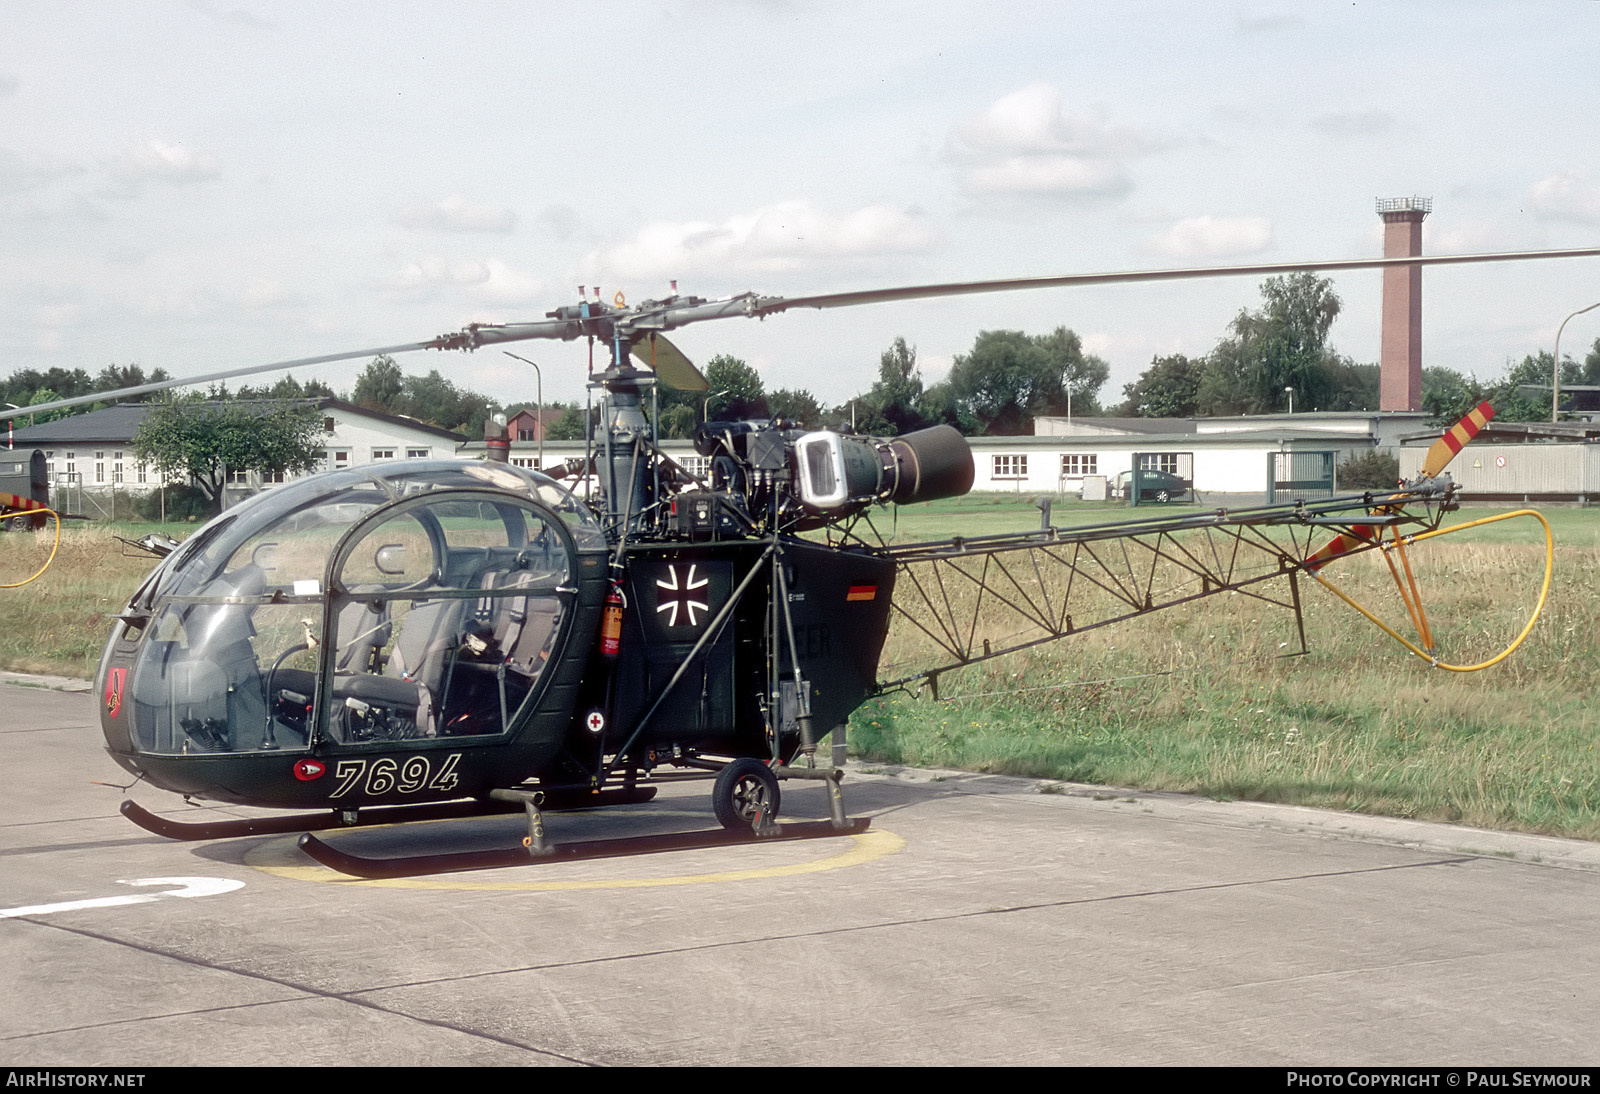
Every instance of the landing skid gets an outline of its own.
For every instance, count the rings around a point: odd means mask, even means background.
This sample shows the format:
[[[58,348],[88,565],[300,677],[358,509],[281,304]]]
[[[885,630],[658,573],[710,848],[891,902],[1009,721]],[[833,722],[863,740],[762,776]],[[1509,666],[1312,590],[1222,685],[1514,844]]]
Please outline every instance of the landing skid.
[[[801,822],[770,826],[777,830],[771,835],[759,835],[753,830],[710,830],[654,836],[587,841],[546,846],[541,854],[529,847],[379,859],[354,855],[335,849],[307,831],[298,842],[300,849],[320,864],[348,875],[368,879],[385,879],[432,874],[610,858],[757,843],[783,842],[858,834],[870,827],[870,818],[856,818],[841,827],[830,821]]]
[[[125,800],[119,809],[126,818],[150,832],[174,840],[195,841],[302,832],[441,819],[452,819],[513,813],[524,809],[520,800],[473,800],[424,805],[369,808],[356,814],[340,811],[203,822],[181,822],[150,812],[131,800]],[[555,791],[543,793],[543,809],[559,811],[648,802],[655,798],[656,786],[597,791]]]

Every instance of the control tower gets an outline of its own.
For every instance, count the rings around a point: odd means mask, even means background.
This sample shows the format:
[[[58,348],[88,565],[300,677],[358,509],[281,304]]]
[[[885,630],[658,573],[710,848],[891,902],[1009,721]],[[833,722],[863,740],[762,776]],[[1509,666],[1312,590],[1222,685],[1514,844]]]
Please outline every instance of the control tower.
[[[1421,410],[1422,381],[1421,328],[1421,267],[1393,266],[1383,270],[1380,409],[1402,411]],[[1385,258],[1421,256],[1421,223],[1432,210],[1431,198],[1413,196],[1376,200],[1376,209],[1384,223],[1384,254]]]

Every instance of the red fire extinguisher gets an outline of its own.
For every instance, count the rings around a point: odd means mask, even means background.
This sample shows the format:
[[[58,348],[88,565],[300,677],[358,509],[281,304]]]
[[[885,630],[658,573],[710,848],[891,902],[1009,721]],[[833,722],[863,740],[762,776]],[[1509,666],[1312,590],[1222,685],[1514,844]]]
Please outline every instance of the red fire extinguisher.
[[[613,660],[619,655],[625,604],[620,582],[613,582],[604,601],[599,644],[599,651],[602,657]]]

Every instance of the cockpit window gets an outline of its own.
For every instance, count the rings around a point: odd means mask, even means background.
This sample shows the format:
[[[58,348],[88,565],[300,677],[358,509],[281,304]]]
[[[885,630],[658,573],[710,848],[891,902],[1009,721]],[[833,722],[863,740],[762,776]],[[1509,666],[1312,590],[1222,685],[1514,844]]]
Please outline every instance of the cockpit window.
[[[503,735],[536,691],[567,614],[576,572],[575,551],[604,550],[604,538],[586,507],[546,477],[520,468],[455,461],[398,461],[396,468],[356,469],[310,477],[251,498],[203,529],[170,560],[141,598],[141,612],[150,612],[129,681],[135,743],[143,751],[172,754],[306,749],[320,731],[335,745],[450,736],[482,738]]]

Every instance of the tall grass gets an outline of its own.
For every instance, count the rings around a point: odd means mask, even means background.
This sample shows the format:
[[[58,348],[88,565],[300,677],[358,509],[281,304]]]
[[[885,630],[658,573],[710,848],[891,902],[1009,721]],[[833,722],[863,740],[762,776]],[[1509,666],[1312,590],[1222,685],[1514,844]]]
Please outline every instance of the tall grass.
[[[132,530],[98,525],[69,524],[63,528],[59,550],[41,577],[18,588],[0,589],[0,669],[92,678],[115,616],[156,562],[148,556],[130,557],[113,535],[118,530],[132,538]],[[48,560],[55,539],[52,530],[40,532],[0,532],[0,583],[22,582]]]
[[[1600,668],[1593,624],[1600,610],[1600,519],[1589,511],[1566,511],[1552,521],[1582,546],[1558,546],[1549,606],[1523,648],[1496,667],[1470,674],[1446,673],[1409,654],[1338,599],[1310,581],[1302,584],[1309,655],[1279,658],[1299,646],[1288,614],[1228,593],[946,676],[938,703],[929,695],[891,694],[871,701],[851,721],[851,741],[861,758],[1322,806],[1600,839],[1600,724],[1588,701]],[[1509,643],[1528,616],[1542,578],[1542,537],[1535,524],[1516,531],[1507,523],[1418,545],[1411,553],[1442,659],[1461,663],[1485,659]],[[1328,568],[1328,576],[1404,634],[1411,628],[1382,561],[1370,554]],[[915,648],[922,637],[901,627],[890,635],[890,658]]]

